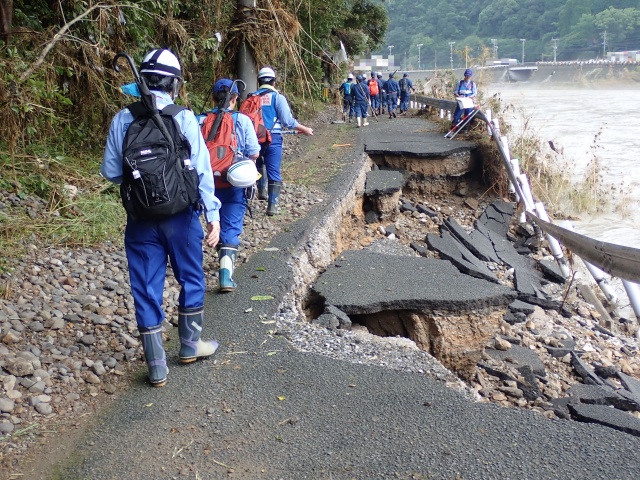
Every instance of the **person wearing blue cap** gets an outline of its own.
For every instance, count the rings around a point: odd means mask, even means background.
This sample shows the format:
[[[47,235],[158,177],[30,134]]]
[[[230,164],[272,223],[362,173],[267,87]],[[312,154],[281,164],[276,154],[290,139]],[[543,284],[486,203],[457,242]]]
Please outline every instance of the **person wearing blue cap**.
[[[354,86],[353,81],[354,77],[352,73],[349,73],[346,81],[339,87],[339,91],[343,96],[343,111],[342,118],[343,122],[346,121],[346,116],[348,111],[349,117],[349,122],[350,124],[355,113],[354,109],[353,98],[351,90],[352,90]]]
[[[408,110],[408,105],[410,93],[412,90],[415,92],[412,82],[409,78],[408,73],[404,73],[403,78],[399,81],[400,93],[400,102],[399,109],[401,115],[405,114]]]
[[[398,99],[398,95],[400,88],[398,83],[394,77],[394,73],[389,73],[389,79],[385,82],[384,86],[384,90],[387,96],[387,103],[389,118],[396,118],[395,108],[397,107]]]
[[[464,78],[458,82],[454,92],[455,98],[461,98],[466,97],[474,99],[474,102],[477,94],[477,85],[471,79],[473,73],[471,69],[466,69],[464,73]],[[455,127],[459,122],[464,113],[465,117],[473,112],[473,108],[469,108],[461,109],[459,103],[455,109],[451,128]]]
[[[357,127],[369,125],[367,119],[370,102],[370,93],[364,76],[359,74],[356,77],[357,84],[352,88],[352,93],[354,101],[357,123]]]
[[[221,201],[220,216],[220,243],[218,247],[219,267],[219,291],[224,292],[231,292],[235,290],[237,285],[233,277],[240,239],[239,238],[243,230],[243,221],[247,206],[247,192],[252,193],[254,188],[242,188],[234,186],[228,182],[225,173],[213,168],[215,161],[211,158],[217,198]],[[205,122],[206,117],[213,114],[212,121],[221,113],[221,107],[230,92],[228,107],[224,114],[231,116],[231,134],[225,138],[223,131],[229,131],[221,126],[211,142],[207,141],[210,155],[226,155],[227,149],[231,149],[236,159],[243,157],[248,158],[254,161],[259,157],[260,147],[254,127],[249,117],[235,110],[236,104],[239,94],[236,84],[228,78],[222,78],[215,83],[213,89],[213,96],[217,106],[201,118],[202,132],[205,139],[209,138],[212,122]],[[210,147],[215,142],[215,147]]]

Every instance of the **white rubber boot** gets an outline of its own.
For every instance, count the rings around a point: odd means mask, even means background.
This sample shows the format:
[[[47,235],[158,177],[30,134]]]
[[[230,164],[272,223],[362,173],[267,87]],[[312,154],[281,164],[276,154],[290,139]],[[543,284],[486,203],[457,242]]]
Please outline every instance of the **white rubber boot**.
[[[362,121],[361,117],[357,117],[357,127],[360,128],[361,126],[361,119]]]

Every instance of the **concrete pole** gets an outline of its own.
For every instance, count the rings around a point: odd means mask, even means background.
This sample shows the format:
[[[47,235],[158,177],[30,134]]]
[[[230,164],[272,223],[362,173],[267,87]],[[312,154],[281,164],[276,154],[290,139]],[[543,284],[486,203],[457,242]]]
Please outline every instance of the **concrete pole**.
[[[236,63],[238,78],[246,83],[247,87],[242,96],[242,99],[246,98],[246,94],[254,92],[258,89],[257,80],[257,68],[254,55],[251,49],[247,43],[243,42],[240,47],[237,57],[237,65]],[[238,0],[237,4],[237,8],[243,11],[245,18],[256,6],[256,0]]]

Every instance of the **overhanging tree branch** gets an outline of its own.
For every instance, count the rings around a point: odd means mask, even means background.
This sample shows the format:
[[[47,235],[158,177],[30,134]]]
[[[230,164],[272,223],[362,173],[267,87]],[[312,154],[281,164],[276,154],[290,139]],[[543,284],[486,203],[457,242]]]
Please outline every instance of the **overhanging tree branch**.
[[[63,38],[72,25],[81,20],[88,15],[94,10],[99,9],[109,9],[115,7],[112,5],[107,5],[100,3],[98,3],[85,11],[64,25],[62,27],[47,44],[36,61],[20,76],[18,83],[22,83],[28,79],[33,73],[44,61],[49,52],[59,40]]]

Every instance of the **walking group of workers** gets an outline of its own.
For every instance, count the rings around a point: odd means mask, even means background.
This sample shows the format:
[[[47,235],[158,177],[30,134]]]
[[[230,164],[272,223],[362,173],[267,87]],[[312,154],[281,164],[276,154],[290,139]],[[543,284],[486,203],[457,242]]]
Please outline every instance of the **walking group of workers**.
[[[369,125],[367,119],[370,110],[374,115],[380,116],[385,113],[386,107],[390,118],[397,118],[396,107],[401,115],[408,112],[410,92],[416,92],[408,73],[404,73],[400,81],[395,81],[395,72],[389,74],[388,80],[382,81],[383,74],[379,72],[372,72],[371,79],[367,80],[366,74],[358,74],[355,78],[355,84],[353,74],[349,73],[347,79],[339,88],[343,101],[343,107],[342,120],[351,123],[355,116],[358,127]],[[477,86],[471,79],[473,73],[471,69],[465,69],[464,78],[457,83],[454,92],[455,99],[468,98],[474,100],[477,95]],[[467,118],[475,108],[463,107],[458,102],[453,116],[452,129],[458,125],[462,118]]]
[[[343,111],[342,120],[351,123],[355,116],[358,127],[369,125],[367,120],[370,110],[373,115],[379,116],[385,113],[386,108],[390,118],[397,118],[396,108],[401,116],[408,111],[410,93],[415,91],[414,85],[406,72],[400,81],[395,80],[395,72],[389,73],[387,81],[382,81],[383,75],[379,72],[372,72],[371,78],[367,80],[366,74],[358,74],[355,78],[355,84],[353,74],[349,73],[346,81],[339,87],[339,91],[342,95],[343,101]]]
[[[181,288],[178,300],[178,332],[180,339],[179,362],[185,364],[213,355],[220,345],[214,340],[202,341],[205,286],[203,242],[209,247],[218,247],[220,291],[230,292],[236,289],[233,273],[243,226],[243,217],[257,180],[258,199],[267,199],[267,215],[277,215],[281,188],[282,134],[285,128],[307,135],[313,135],[313,130],[299,123],[293,116],[287,99],[275,89],[276,73],[271,67],[264,67],[257,73],[259,89],[250,95],[259,99],[260,125],[249,116],[234,111],[240,93],[235,82],[226,78],[215,81],[212,91],[217,107],[197,118],[192,111],[173,104],[182,83],[182,68],[176,56],[168,49],[155,49],[145,56],[138,73],[131,64],[142,87],[148,87],[157,118],[159,111],[171,111],[170,120],[179,132],[179,138],[188,142],[184,156],[181,160],[182,170],[197,174],[196,199],[184,209],[161,216],[132,214],[128,208],[124,239],[136,319],[151,384],[158,387],[166,385],[168,370],[162,336],[163,296],[168,257],[175,277]],[[128,129],[139,120],[140,104],[144,104],[144,95],[134,89],[142,99],[117,113],[111,123],[100,173],[110,181],[120,185],[125,209],[132,195],[145,173],[144,162],[156,159],[159,150],[138,145],[139,161],[131,160],[129,147],[131,136],[140,131],[139,127]],[[226,115],[231,119],[229,139],[209,138],[213,122],[206,120],[209,115],[216,117],[222,115],[217,134],[225,129],[220,127]],[[172,204],[175,200],[155,186],[149,191],[153,178],[143,185],[148,202]],[[231,166],[221,172],[215,162],[224,157],[230,148],[234,158]],[[203,212],[206,224],[206,235],[199,219]],[[157,183],[171,183],[171,177],[167,176]],[[263,173],[260,177],[255,160]],[[150,128],[160,124],[149,122]],[[266,132],[269,141],[263,141]]]

